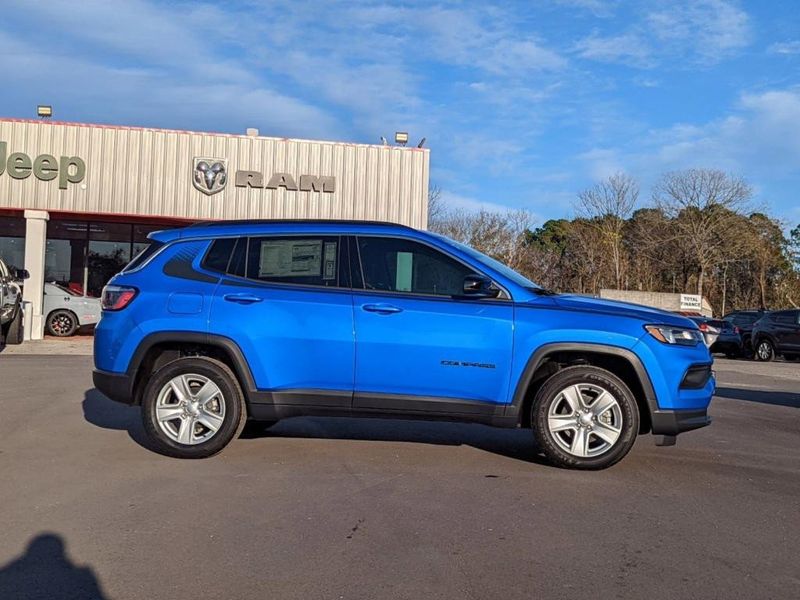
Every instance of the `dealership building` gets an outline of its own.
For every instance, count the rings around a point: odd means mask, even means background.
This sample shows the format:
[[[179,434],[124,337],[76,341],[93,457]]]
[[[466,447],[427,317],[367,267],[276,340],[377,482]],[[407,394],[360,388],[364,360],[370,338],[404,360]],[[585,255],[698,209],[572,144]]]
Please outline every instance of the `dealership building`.
[[[427,222],[429,151],[421,148],[263,137],[254,129],[240,135],[10,119],[0,119],[0,256],[8,265],[27,268],[31,276],[24,284],[26,339],[41,339],[44,325],[42,310],[44,282],[54,282],[89,296],[98,296],[104,284],[144,246],[149,232],[205,220],[244,219],[346,219],[390,221],[425,229]]]

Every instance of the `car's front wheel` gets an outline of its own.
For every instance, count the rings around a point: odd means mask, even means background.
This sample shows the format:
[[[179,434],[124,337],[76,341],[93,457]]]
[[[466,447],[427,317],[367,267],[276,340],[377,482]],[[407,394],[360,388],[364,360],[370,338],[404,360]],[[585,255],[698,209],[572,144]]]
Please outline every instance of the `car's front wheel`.
[[[768,362],[773,360],[775,356],[774,348],[771,342],[766,339],[762,339],[758,344],[756,348],[755,356],[758,361]]]
[[[145,389],[142,400],[142,413],[145,430],[156,451],[166,455],[181,458],[206,458],[222,450],[234,437],[238,437],[245,423],[246,413],[243,394],[234,374],[224,363],[207,357],[186,357],[169,363],[155,373]]]
[[[623,458],[632,448],[639,430],[639,416],[637,404],[626,384],[612,373],[598,367],[581,365],[562,369],[545,382],[538,392],[532,408],[531,420],[536,438],[548,459],[557,466],[579,469],[601,469],[611,466]]]

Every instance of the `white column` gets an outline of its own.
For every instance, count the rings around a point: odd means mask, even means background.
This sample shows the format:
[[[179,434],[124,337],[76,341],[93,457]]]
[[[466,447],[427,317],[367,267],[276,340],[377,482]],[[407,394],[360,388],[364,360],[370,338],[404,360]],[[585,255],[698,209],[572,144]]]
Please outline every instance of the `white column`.
[[[47,222],[49,218],[48,212],[36,210],[25,210],[26,225],[25,246],[25,268],[31,276],[24,283],[23,299],[26,308],[24,340],[41,340],[43,336],[44,323],[42,314],[43,306],[43,292],[45,268],[45,261]]]

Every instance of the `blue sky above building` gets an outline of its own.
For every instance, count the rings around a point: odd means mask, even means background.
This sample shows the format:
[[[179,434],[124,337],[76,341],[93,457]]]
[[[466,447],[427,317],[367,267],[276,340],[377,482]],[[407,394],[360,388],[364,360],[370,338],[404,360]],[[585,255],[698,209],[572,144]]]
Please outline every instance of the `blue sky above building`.
[[[800,12],[796,0],[772,0],[768,2],[563,0],[532,2],[232,2],[226,3],[93,0],[80,2],[6,0],[0,25],[0,63],[3,74],[0,115],[32,118],[37,103],[53,103],[56,119],[238,133],[255,126],[265,135],[373,142],[407,129],[414,144],[424,136],[431,151],[431,182],[439,186],[448,204],[472,209],[525,208],[538,220],[570,216],[577,191],[616,171],[626,171],[642,181],[642,205],[648,202],[650,185],[666,170],[694,167],[720,168],[745,177],[755,189],[754,206],[768,209],[792,226],[800,222]]]

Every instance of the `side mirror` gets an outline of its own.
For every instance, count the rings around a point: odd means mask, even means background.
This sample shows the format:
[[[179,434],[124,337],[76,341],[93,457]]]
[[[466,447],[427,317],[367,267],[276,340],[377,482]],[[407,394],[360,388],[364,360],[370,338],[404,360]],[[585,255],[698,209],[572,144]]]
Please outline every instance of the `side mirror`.
[[[471,298],[496,298],[500,293],[500,289],[495,286],[490,278],[479,275],[469,275],[465,277],[463,287],[463,296]]]
[[[14,278],[16,281],[20,281],[20,282],[29,278],[30,276],[29,272],[25,269],[16,269]]]

